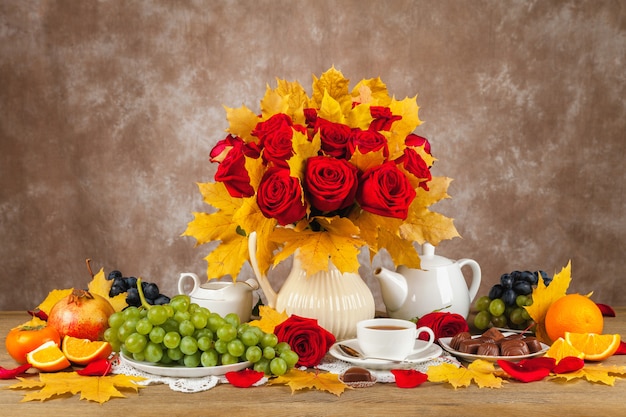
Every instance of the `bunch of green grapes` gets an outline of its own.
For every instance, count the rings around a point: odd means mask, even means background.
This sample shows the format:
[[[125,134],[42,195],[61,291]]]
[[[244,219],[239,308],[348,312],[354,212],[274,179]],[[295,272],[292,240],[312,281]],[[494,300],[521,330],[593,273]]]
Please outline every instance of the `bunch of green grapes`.
[[[282,375],[295,366],[299,358],[287,343],[278,341],[276,334],[265,332],[259,328],[246,323],[241,323],[237,314],[231,313],[223,317],[195,303],[191,303],[188,295],[177,295],[172,298],[168,304],[151,306],[144,308],[131,306],[109,317],[109,327],[105,332],[104,337],[112,346],[113,350],[123,353],[126,357],[155,364],[176,365],[188,367],[228,365],[246,361],[250,361],[256,371],[261,371],[268,375]]]
[[[474,319],[474,326],[482,331],[491,325],[495,327],[522,330],[533,327],[534,323],[525,308],[533,304],[532,293],[533,289],[541,278],[546,286],[551,282],[551,278],[543,271],[532,272],[528,271],[515,271],[501,275],[499,284],[495,284],[490,290],[488,295],[482,296],[475,301],[474,306],[477,313]]]

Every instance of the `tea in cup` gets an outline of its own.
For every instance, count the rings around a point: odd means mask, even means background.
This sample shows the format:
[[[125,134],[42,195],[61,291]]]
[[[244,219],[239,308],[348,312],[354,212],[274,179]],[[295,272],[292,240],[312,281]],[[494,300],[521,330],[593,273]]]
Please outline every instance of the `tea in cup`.
[[[417,328],[414,322],[402,319],[380,318],[375,318],[361,321],[357,323],[357,339],[360,349],[366,357],[370,357],[381,358],[393,360],[403,360],[410,356],[427,350],[433,343],[435,339],[435,335],[431,329],[427,327],[423,327]],[[419,348],[416,348],[416,340],[421,333],[427,333],[429,337],[428,341],[421,341]]]

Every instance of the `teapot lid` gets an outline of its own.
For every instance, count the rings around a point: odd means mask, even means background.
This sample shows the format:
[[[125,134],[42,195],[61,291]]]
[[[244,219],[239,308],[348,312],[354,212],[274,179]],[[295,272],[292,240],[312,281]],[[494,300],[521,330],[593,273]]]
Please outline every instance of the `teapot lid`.
[[[421,265],[421,269],[428,269],[446,266],[453,264],[453,261],[449,259],[439,255],[435,255],[435,248],[432,244],[428,243],[424,243],[422,247],[422,253],[420,257]]]

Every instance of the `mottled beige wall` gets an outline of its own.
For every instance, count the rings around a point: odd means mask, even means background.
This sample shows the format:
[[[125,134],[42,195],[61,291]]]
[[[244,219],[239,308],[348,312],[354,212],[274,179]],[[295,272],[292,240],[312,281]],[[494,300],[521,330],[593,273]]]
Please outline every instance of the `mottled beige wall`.
[[[193,240],[180,237],[194,211],[205,209],[194,182],[211,180],[215,168],[207,163],[208,152],[227,126],[222,106],[256,108],[267,84],[274,86],[275,77],[299,81],[310,91],[310,78],[334,65],[353,81],[380,76],[398,98],[418,94],[422,124],[418,132],[430,139],[437,158],[435,174],[453,177],[452,198],[436,207],[454,219],[463,238],[441,244],[437,252],[450,258],[474,257],[484,269],[482,293],[504,273],[514,269],[560,270],[571,258],[574,278],[570,291],[595,292],[596,301],[626,305],[624,259],[626,226],[623,158],[626,153],[626,2],[617,0],[560,1],[448,0],[426,1],[70,1],[1,0],[0,9],[0,309],[21,309],[35,306],[51,289],[82,286],[89,280],[84,260],[91,257],[94,268],[115,269],[159,283],[164,292],[173,294],[179,271],[204,273],[206,249],[195,249]],[[376,294],[379,289],[365,268],[365,277]]]

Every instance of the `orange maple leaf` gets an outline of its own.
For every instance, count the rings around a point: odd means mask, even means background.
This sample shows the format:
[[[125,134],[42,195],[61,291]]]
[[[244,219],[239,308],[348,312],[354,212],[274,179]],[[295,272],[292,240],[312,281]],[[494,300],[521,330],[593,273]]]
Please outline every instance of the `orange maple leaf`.
[[[339,380],[338,375],[330,373],[321,373],[317,370],[313,371],[304,371],[293,368],[290,371],[283,375],[270,380],[269,384],[273,385],[278,384],[287,385],[291,388],[292,394],[296,391],[307,388],[312,389],[316,389],[326,391],[335,395],[339,396],[347,389],[353,389]]]

